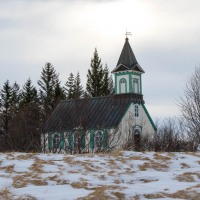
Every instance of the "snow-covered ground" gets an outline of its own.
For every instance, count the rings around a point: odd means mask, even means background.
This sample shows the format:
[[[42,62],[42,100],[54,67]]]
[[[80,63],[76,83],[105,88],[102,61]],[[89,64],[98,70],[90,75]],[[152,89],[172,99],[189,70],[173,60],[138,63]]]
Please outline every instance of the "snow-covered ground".
[[[12,153],[0,153],[0,199],[24,199],[57,200],[90,199],[98,200],[103,199],[133,199],[137,200],[150,199],[192,199],[196,200],[200,199],[200,153],[166,153],[144,152],[119,151],[111,154],[82,155],[38,154]]]

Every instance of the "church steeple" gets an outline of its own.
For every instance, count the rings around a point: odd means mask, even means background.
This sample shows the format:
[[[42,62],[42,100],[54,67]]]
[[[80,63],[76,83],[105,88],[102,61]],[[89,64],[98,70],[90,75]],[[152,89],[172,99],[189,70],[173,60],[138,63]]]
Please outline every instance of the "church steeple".
[[[115,72],[120,66],[121,65],[122,65],[128,69],[130,70],[134,70],[139,71],[143,73],[144,73],[144,71],[140,65],[138,63],[131,47],[129,43],[129,39],[126,37],[124,45],[118,61],[117,64],[116,68],[112,71]]]
[[[126,36],[125,42],[116,67],[115,68],[112,72],[114,74],[115,78],[115,94],[128,93],[142,94],[142,87],[141,74],[145,72],[144,71],[137,61],[132,49],[129,43],[129,40]]]

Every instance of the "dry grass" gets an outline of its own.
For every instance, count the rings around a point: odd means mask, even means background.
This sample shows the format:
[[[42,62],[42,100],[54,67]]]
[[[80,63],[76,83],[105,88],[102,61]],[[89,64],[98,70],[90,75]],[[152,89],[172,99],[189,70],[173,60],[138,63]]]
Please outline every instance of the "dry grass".
[[[184,163],[180,163],[181,167],[181,169],[190,168],[190,166],[188,164]]]
[[[111,198],[109,196],[105,194],[105,192],[107,189],[107,187],[106,186],[102,186],[100,187],[94,188],[95,190],[94,192],[85,197],[81,198],[78,199],[81,200],[95,200],[93,199],[98,200],[107,200]]]
[[[171,159],[171,157],[161,155],[157,153],[154,154],[154,159],[158,160],[167,161]]]
[[[12,178],[13,180],[12,186],[16,188],[21,188],[27,186],[29,184],[30,184],[34,185],[39,186],[47,185],[48,183],[39,177],[38,175],[30,173],[26,173],[24,174],[15,176]]]
[[[148,199],[152,199],[167,198],[178,199],[193,200],[200,200],[200,193],[198,193],[195,191],[181,190],[171,194],[165,193],[149,194],[145,194],[144,197]]]
[[[177,176],[176,179],[181,182],[196,182],[194,178],[194,176],[198,176],[196,177],[200,178],[200,173],[193,173],[188,172],[184,173],[180,175]]]
[[[111,151],[108,155],[115,157],[123,156],[123,150],[121,149],[116,149],[115,151]]]
[[[16,159],[19,160],[25,160],[35,158],[35,154],[31,153],[25,153],[27,154],[22,154],[17,156]]]
[[[175,153],[169,152],[168,151],[167,156],[173,158],[171,157],[175,157]]]
[[[153,169],[158,171],[162,171],[168,169],[169,168],[168,165],[162,163],[154,162],[156,161],[152,161],[150,162],[146,162],[142,165],[139,166],[139,169],[142,171],[146,171],[148,169]]]
[[[125,198],[125,194],[120,192],[112,192],[113,195],[117,197],[118,200],[124,200]]]
[[[13,173],[14,171],[14,165],[7,165],[9,166],[1,167],[0,166],[0,170],[3,170],[7,173]]]
[[[143,179],[138,180],[144,183],[148,183],[152,182],[159,181],[158,179],[153,180]]]
[[[71,185],[73,188],[81,188],[88,189],[88,185],[90,185],[86,182],[72,182]]]
[[[24,196],[23,196],[19,198],[15,199],[18,200],[36,200],[38,199],[30,195],[26,195]]]
[[[95,190],[94,192],[85,197],[81,198],[78,199],[81,200],[113,200],[111,199],[116,200],[116,198],[117,196],[115,195],[116,197],[112,197],[110,195],[106,194],[106,191],[111,190],[113,194],[116,193],[116,192],[113,191],[121,189],[123,189],[116,186],[98,186],[100,187],[93,188],[91,189]],[[117,191],[117,194],[117,195],[121,195],[119,193],[121,192]]]
[[[55,181],[57,185],[65,185],[70,184],[70,182],[66,180],[62,179],[61,178],[60,180],[58,175],[53,175],[55,176],[50,176],[46,179],[52,181]]]
[[[177,193],[170,194],[166,194],[165,193],[166,197],[175,199],[180,198],[178,199],[193,200],[200,200],[200,193],[198,193],[195,191],[181,190],[179,191],[175,192]]]
[[[198,157],[200,158],[200,152],[186,152],[186,154],[193,156]]]
[[[130,160],[144,160],[149,161],[151,159],[147,157],[133,156],[128,159]]]
[[[155,194],[144,194],[144,197],[148,199],[154,199],[165,198],[165,197],[162,193],[159,193]]]
[[[53,165],[55,164],[51,161],[47,161],[40,159],[37,157],[35,157],[34,162],[29,169],[37,173],[44,173],[43,168],[42,170],[43,165],[48,164]]]
[[[3,200],[7,200],[12,199],[12,195],[10,191],[6,188],[1,190],[0,191],[0,199]]]

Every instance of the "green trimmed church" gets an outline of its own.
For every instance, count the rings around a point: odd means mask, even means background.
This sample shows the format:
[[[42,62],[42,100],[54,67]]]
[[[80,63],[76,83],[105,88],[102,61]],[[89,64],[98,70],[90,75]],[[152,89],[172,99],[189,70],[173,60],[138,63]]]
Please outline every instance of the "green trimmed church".
[[[156,128],[145,106],[142,90],[142,75],[144,71],[137,61],[127,38],[126,39],[122,51],[116,66],[112,71],[114,78],[114,82],[115,86],[114,91],[114,95],[72,100],[65,100],[61,101],[52,113],[46,123],[44,129],[41,139],[43,152],[66,153],[74,154],[79,153],[96,152],[107,151],[118,148],[125,148],[131,145],[137,151],[142,144],[140,140],[142,136],[146,136],[153,138]]]

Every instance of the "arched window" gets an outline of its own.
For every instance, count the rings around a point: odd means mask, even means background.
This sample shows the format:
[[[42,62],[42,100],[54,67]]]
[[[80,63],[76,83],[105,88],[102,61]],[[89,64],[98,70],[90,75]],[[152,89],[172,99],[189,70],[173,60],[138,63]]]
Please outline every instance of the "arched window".
[[[133,81],[133,92],[135,93],[139,93],[139,79],[134,78]]]
[[[137,105],[135,105],[134,110],[134,115],[135,117],[139,117],[139,106]]]
[[[119,92],[122,93],[126,93],[127,91],[127,83],[125,78],[121,78],[123,79],[120,79],[119,86]]]
[[[54,149],[58,149],[60,144],[60,138],[59,134],[56,133],[54,136],[53,141],[53,147]]]

